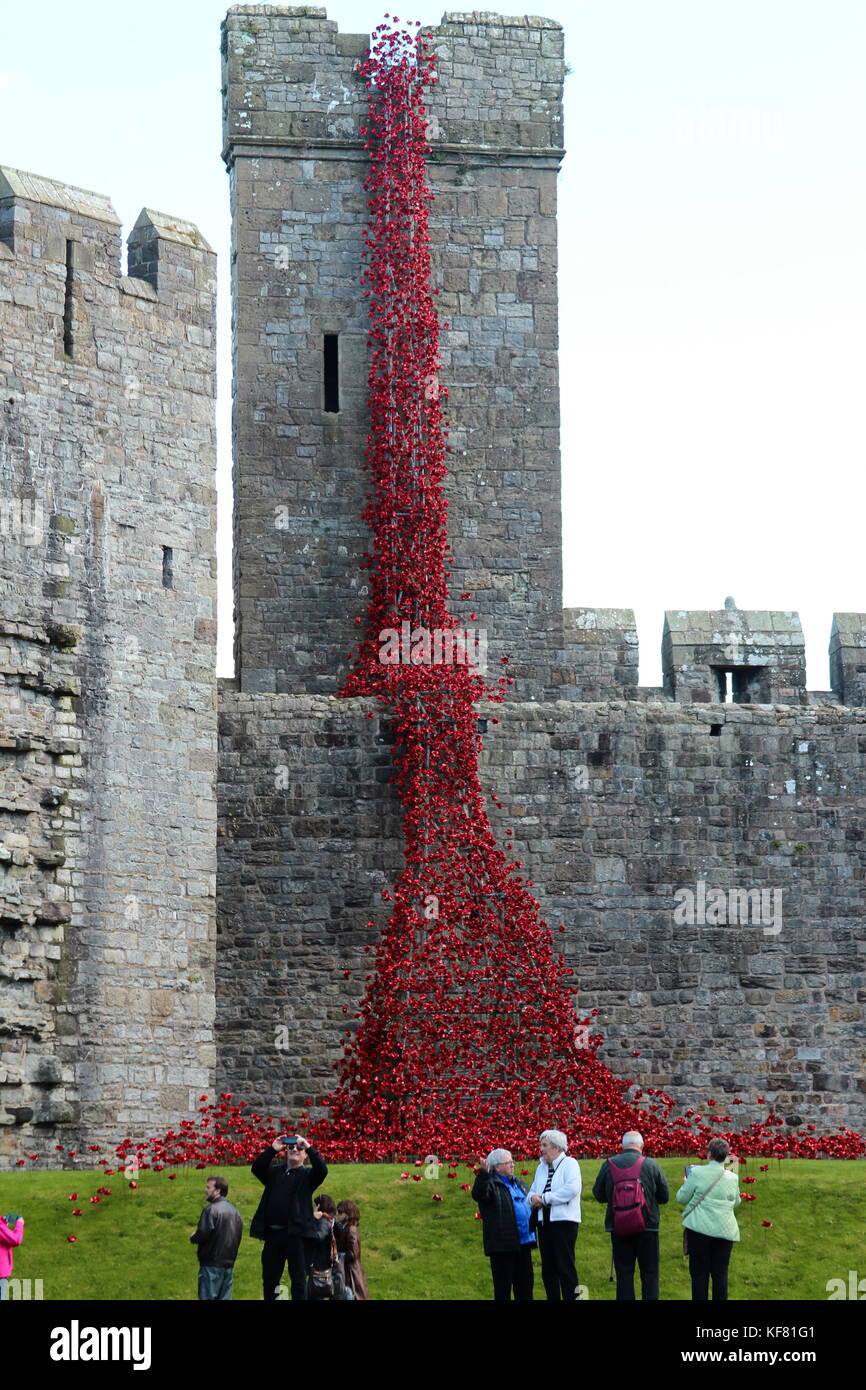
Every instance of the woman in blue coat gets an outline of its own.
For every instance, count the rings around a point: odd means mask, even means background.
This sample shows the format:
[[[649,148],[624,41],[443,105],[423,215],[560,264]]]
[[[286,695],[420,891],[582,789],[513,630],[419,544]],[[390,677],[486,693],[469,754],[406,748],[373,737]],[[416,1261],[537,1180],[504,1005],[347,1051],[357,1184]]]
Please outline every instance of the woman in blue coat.
[[[499,1148],[489,1154],[473,1185],[472,1197],[477,1202],[482,1219],[484,1252],[490,1259],[494,1291],[494,1301],[511,1301],[513,1291],[514,1301],[532,1301],[534,1277],[532,1259],[535,1237],[529,1228],[530,1209],[525,1185],[514,1177],[514,1162],[510,1151]]]

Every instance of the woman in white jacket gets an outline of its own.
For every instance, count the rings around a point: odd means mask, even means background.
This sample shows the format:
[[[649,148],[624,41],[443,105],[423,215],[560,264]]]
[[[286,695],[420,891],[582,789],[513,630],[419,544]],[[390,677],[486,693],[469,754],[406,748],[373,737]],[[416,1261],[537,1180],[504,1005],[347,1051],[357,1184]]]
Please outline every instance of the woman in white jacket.
[[[581,1218],[580,1197],[582,1182],[579,1162],[567,1154],[568,1141],[565,1134],[556,1130],[545,1130],[540,1137],[541,1159],[529,1193],[530,1204],[536,1217],[542,1276],[548,1301],[576,1300],[579,1296],[579,1281],[576,1273],[574,1251]]]

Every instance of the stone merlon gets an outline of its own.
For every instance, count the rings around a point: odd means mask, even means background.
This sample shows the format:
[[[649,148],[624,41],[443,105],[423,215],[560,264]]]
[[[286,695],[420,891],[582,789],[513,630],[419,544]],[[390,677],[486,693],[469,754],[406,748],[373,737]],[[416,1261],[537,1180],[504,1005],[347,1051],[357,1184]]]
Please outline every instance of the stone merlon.
[[[128,239],[129,275],[121,276],[120,219],[107,196],[34,173],[0,165],[0,245],[17,257],[29,257],[47,269],[59,265],[76,277],[91,276],[100,283],[116,283],[121,290],[146,299],[155,297],[137,281],[155,291],[184,292],[192,309],[208,308],[215,292],[215,257],[211,247],[196,227],[188,221],[146,208],[142,210]]]

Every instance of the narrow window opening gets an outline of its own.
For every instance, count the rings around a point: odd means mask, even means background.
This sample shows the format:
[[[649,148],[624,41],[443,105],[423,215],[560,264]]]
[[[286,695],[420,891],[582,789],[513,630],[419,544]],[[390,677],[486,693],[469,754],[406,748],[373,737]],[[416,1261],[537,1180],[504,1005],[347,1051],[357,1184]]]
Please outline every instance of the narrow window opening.
[[[718,697],[720,702],[725,703],[730,703],[734,701],[734,693],[732,683],[732,670],[719,667],[714,668],[718,691]]]
[[[339,342],[338,335],[325,333],[324,338],[323,366],[324,380],[324,412],[329,413],[339,413],[340,408],[339,397]]]
[[[67,357],[72,357],[74,347],[73,324],[73,310],[74,306],[73,291],[73,240],[66,240],[66,265],[64,311],[63,316],[63,338],[64,352]]]
[[[163,546],[162,571],[162,583],[164,588],[170,589],[174,587],[173,582],[173,548]]]
[[[768,698],[761,693],[766,687],[765,668],[749,667],[721,668],[714,668],[718,689],[719,701],[725,703],[749,704]]]
[[[722,725],[720,724],[712,724],[710,728],[710,735],[714,737],[721,737]]]

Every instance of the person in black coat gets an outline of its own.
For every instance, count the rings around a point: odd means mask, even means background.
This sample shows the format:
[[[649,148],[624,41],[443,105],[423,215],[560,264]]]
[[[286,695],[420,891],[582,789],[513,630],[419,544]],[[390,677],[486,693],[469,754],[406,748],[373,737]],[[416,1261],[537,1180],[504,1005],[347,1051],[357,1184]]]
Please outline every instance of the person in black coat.
[[[530,1210],[526,1186],[514,1176],[514,1161],[509,1150],[495,1149],[489,1154],[484,1166],[477,1175],[472,1190],[472,1197],[477,1202],[483,1223],[483,1249],[490,1260],[494,1291],[494,1301],[510,1301],[513,1293],[514,1301],[532,1301],[534,1278],[532,1254],[536,1239],[529,1227]]]
[[[315,1235],[311,1195],[325,1180],[328,1170],[322,1157],[303,1136],[284,1136],[277,1139],[257,1157],[251,1166],[252,1173],[264,1184],[265,1190],[250,1227],[251,1236],[263,1240],[262,1261],[263,1296],[265,1301],[275,1301],[285,1265],[289,1268],[292,1300],[306,1300],[307,1249],[304,1243]],[[309,1157],[310,1167],[304,1166]]]

